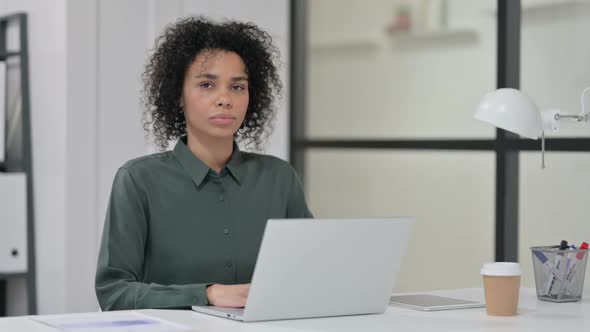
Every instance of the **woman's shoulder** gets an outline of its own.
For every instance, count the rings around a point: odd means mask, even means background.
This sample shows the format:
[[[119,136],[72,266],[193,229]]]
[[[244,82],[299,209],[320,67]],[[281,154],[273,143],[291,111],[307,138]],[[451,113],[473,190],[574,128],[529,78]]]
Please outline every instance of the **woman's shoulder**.
[[[165,151],[139,157],[129,160],[123,164],[120,168],[128,171],[135,172],[140,172],[143,170],[151,170],[157,168],[164,167],[172,161],[172,151]]]
[[[165,151],[167,152],[156,153],[132,159],[120,166],[115,175],[113,187],[123,186],[124,187],[131,185],[143,187],[146,183],[150,183],[160,178],[174,169],[172,157],[170,151]]]
[[[266,171],[270,171],[285,174],[285,173],[292,174],[294,173],[294,170],[290,163],[278,157],[272,155],[249,152],[243,152],[243,162],[247,165]]]

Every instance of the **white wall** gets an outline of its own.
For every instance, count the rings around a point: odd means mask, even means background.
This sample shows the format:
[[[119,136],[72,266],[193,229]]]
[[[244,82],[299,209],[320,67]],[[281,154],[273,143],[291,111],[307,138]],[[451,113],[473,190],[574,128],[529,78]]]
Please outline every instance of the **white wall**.
[[[98,309],[94,292],[94,276],[100,235],[114,173],[125,161],[154,150],[144,144],[140,106],[141,74],[149,49],[164,25],[172,22],[178,17],[190,14],[207,14],[217,18],[225,15],[254,21],[274,34],[284,60],[288,54],[288,1],[273,1],[270,6],[264,1],[232,1],[98,0],[57,0],[49,2],[40,0],[5,0],[0,3],[0,16],[19,10],[28,12],[30,57],[34,173],[35,177],[36,241],[38,293],[38,308],[40,314],[92,311]],[[279,111],[275,133],[269,140],[267,152],[286,159],[288,155],[288,114],[286,97]],[[23,280],[14,280],[9,285],[9,315],[26,314],[26,290]],[[282,71],[286,91],[288,89],[287,65]]]
[[[97,182],[98,186],[98,216],[96,229],[100,235],[115,171],[127,160],[146,154],[149,150],[145,143],[141,120],[141,106],[140,102],[141,76],[148,46],[146,40],[151,33],[148,29],[148,9],[143,0],[100,0],[98,8],[98,60],[97,95],[98,100],[96,120],[98,139],[96,155],[98,162]],[[100,240],[99,235],[96,240],[97,246]]]
[[[40,299],[40,312],[65,312],[85,310],[96,307],[92,285],[94,278],[97,235],[97,216],[98,210],[97,197],[98,179],[97,175],[101,165],[97,151],[99,142],[97,112],[99,106],[97,93],[98,83],[98,44],[96,38],[98,34],[98,26],[97,4],[95,0],[67,1],[68,24],[66,32],[67,40],[67,116],[66,167],[67,175],[65,184],[66,192],[66,226],[64,236],[66,249],[65,254],[66,265],[64,271],[65,284],[59,291],[64,294],[64,308],[44,307],[51,305],[51,299]],[[41,279],[46,277],[41,275]]]

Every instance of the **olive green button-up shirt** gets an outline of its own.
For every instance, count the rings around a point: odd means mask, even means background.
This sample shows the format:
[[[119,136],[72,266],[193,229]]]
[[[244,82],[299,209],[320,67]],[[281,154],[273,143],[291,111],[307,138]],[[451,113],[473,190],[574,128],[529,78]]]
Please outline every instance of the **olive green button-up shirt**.
[[[174,150],[131,160],[121,167],[115,176],[104,227],[99,255],[95,284],[98,300],[103,310],[186,307],[207,304],[206,287],[212,283],[237,284],[250,282],[266,222],[269,218],[312,218],[305,201],[301,183],[292,167],[286,162],[271,156],[241,152],[236,145],[227,165],[219,174],[211,170],[188,149],[185,139],[180,139]]]

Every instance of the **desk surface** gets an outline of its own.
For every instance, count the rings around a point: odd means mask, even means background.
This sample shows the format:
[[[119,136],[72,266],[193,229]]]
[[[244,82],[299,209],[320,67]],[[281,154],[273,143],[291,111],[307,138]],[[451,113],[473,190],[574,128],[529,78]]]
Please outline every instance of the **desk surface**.
[[[590,327],[590,298],[576,303],[554,303],[538,301],[534,289],[524,288],[520,292],[519,315],[512,317],[491,317],[486,315],[485,308],[431,312],[423,312],[390,306],[384,315],[368,315],[266,322],[243,323],[183,310],[140,310],[139,312],[190,326],[196,331],[222,332],[229,331],[340,331],[445,331],[472,330],[485,331],[489,330],[502,331],[542,330],[551,331],[582,331],[584,327]],[[0,331],[55,332],[53,328],[32,321],[29,316],[0,318]],[[434,291],[427,293],[464,299],[483,301],[483,289],[461,289],[457,290]]]

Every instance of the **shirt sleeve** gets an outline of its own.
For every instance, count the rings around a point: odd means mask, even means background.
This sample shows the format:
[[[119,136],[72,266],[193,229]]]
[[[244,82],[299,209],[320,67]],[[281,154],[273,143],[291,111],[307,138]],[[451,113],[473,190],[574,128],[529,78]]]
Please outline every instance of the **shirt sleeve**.
[[[287,212],[287,218],[313,218],[313,215],[309,209],[306,202],[302,183],[299,177],[294,169],[289,165],[291,176],[290,194],[288,199]]]
[[[204,305],[208,304],[206,289],[209,284],[163,285],[152,283],[148,284],[142,282],[146,242],[148,235],[148,229],[149,207],[145,192],[139,189],[128,169],[122,167],[116,174],[112,189],[104,225],[96,273],[95,288],[98,301],[102,310],[118,310],[156,308],[166,308],[189,307],[193,305]]]

